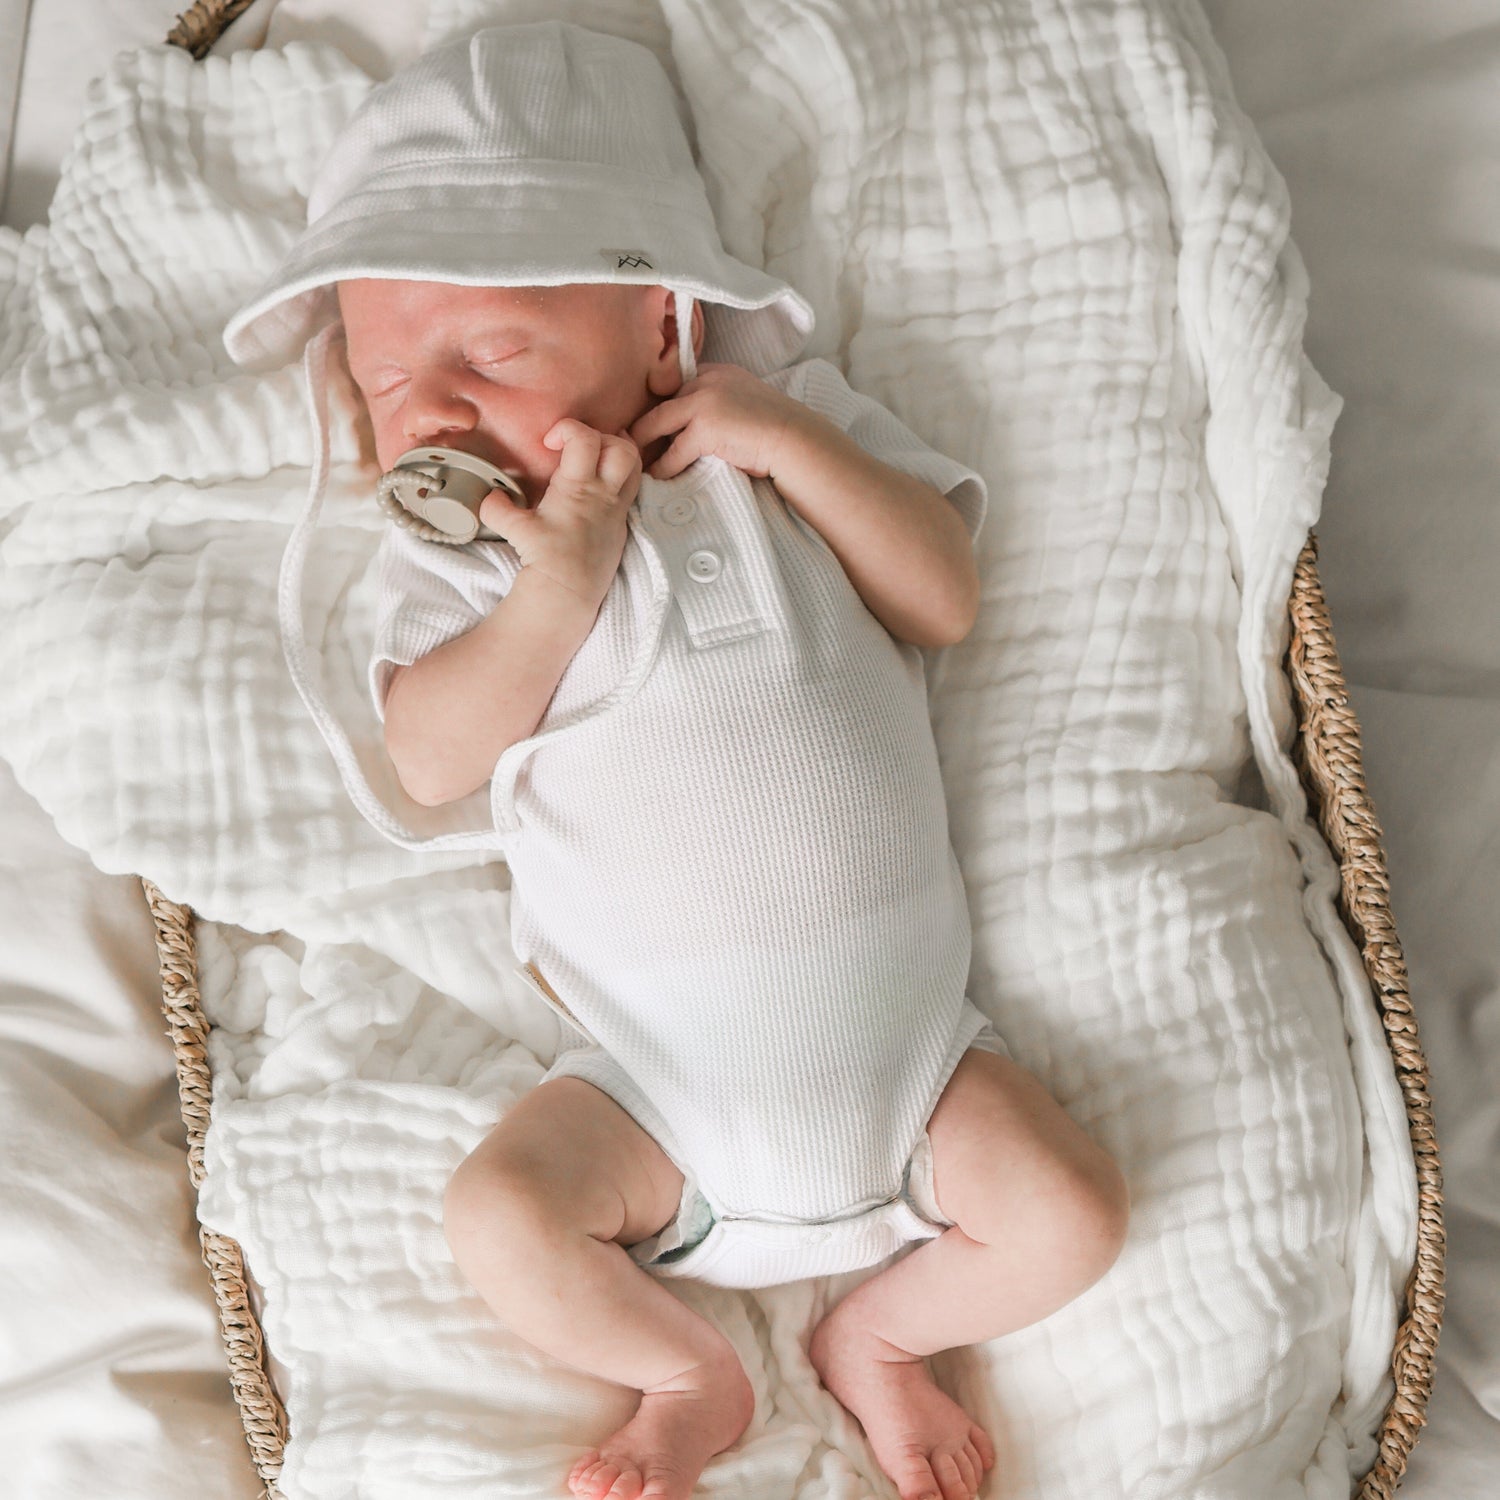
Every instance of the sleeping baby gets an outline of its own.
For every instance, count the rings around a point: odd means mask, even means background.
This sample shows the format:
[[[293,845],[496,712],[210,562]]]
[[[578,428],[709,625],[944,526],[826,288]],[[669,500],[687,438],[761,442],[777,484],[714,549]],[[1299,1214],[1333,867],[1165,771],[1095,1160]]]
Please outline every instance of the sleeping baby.
[[[508,1330],[562,1362],[642,1392],[632,1419],[577,1460],[566,1485],[585,1500],[686,1500],[707,1461],[739,1440],[756,1412],[751,1382],[728,1338],[663,1284],[675,1276],[746,1289],[885,1265],[832,1307],[812,1331],[807,1356],[826,1387],[858,1420],[902,1500],[966,1500],[997,1459],[986,1429],[932,1380],[927,1355],[1003,1335],[1049,1315],[1104,1275],[1123,1243],[1128,1203],[1120,1172],[1029,1073],[965,994],[972,939],[927,706],[926,669],[971,628],[980,597],[973,547],[987,501],[978,475],[929,447],[822,358],[799,361],[813,317],[794,290],[724,252],[667,75],[648,49],[560,22],[489,29],[426,55],[369,94],[316,175],[303,234],[268,289],[230,325],[231,348],[270,350],[316,323],[341,336],[383,469],[426,444],[482,459],[514,480],[483,498],[481,536],[461,547],[393,526],[382,541],[382,601],[370,683],[390,762],[411,800],[437,812],[476,804],[511,873],[511,940],[525,981],[562,1020],[565,1042],[544,1078],[497,1122],[451,1177],[442,1218],[455,1263]]]

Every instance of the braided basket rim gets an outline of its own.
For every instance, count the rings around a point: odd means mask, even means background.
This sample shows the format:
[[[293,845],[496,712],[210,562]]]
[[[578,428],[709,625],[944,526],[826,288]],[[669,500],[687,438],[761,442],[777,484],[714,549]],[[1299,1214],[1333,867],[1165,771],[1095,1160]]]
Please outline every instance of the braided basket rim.
[[[1378,1431],[1376,1460],[1361,1481],[1353,1500],[1392,1500],[1426,1419],[1444,1304],[1445,1236],[1440,1158],[1431,1108],[1429,1075],[1410,998],[1405,963],[1391,911],[1383,834],[1365,783],[1358,723],[1348,693],[1317,568],[1317,535],[1311,530],[1296,563],[1289,602],[1290,640],[1283,666],[1292,685],[1298,732],[1291,752],[1316,823],[1340,867],[1339,913],[1360,952],[1402,1089],[1417,1172],[1418,1230],[1416,1257],[1405,1287],[1406,1313],[1398,1328],[1391,1363],[1395,1389]],[[266,1500],[281,1500],[277,1486],[287,1433],[287,1416],[267,1372],[265,1341],[249,1297],[242,1253],[236,1241],[200,1226],[200,1247],[211,1277],[230,1368],[231,1385]],[[203,1147],[212,1095],[190,907],[169,901],[153,883],[141,878],[156,930],[165,1014],[176,1060],[181,1108],[188,1135],[188,1170],[195,1193],[203,1178]],[[253,0],[197,0],[176,21],[166,40],[201,60],[225,27]]]

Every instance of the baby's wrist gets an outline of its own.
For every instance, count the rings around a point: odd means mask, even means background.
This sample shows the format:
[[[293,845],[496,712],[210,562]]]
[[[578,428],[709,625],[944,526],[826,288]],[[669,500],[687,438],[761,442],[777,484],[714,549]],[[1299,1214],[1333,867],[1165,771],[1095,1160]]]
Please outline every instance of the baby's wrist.
[[[783,493],[805,490],[817,482],[812,476],[826,473],[829,465],[856,465],[867,457],[864,452],[835,422],[799,403],[801,409],[790,418],[783,432],[769,477]]]
[[[592,598],[587,590],[559,579],[534,564],[525,564],[521,568],[509,592],[510,596],[525,599],[527,608],[545,614],[562,628],[581,627],[584,633],[591,627],[602,604],[602,597]]]

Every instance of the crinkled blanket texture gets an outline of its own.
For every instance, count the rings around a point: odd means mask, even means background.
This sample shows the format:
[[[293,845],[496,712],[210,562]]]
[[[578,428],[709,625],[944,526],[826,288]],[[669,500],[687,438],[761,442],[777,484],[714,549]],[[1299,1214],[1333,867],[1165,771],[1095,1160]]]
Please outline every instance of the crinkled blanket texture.
[[[1128,1249],[1104,1281],[1040,1325],[933,1361],[1000,1447],[988,1494],[1018,1497],[1341,1497],[1372,1459],[1401,1287],[1414,1245],[1414,1186],[1399,1096],[1355,953],[1333,913],[1334,866],[1308,824],[1290,761],[1284,613],[1292,562],[1317,512],[1337,404],[1301,354],[1306,287],[1283,186],[1230,97],[1222,60],[1192,0],[792,4],[616,0],[547,10],[651,44],[680,80],[726,246],[807,293],[820,318],[812,345],[936,446],[979,468],[990,485],[981,619],[932,688],[934,722],[975,929],[971,993],[1014,1050],[1126,1170],[1135,1205]],[[498,1327],[450,1263],[439,1224],[446,1175],[552,1059],[557,1023],[509,974],[506,868],[486,855],[415,856],[387,845],[358,817],[286,675],[277,634],[275,575],[311,462],[300,366],[252,376],[229,363],[218,332],[297,230],[311,167],[371,81],[330,47],[300,44],[198,63],[168,47],[123,54],[96,88],[46,229],[0,239],[0,750],[68,837],[107,871],[143,873],[197,910],[216,1090],[202,1218],[245,1246],[293,1423],[281,1485],[288,1497],[554,1496],[573,1457],[628,1416],[635,1396],[541,1356]],[[746,1500],[891,1497],[857,1426],[819,1385],[803,1351],[816,1319],[872,1270],[749,1294],[673,1283],[734,1342],[758,1394],[751,1428],[704,1472],[700,1492]],[[336,421],[331,492],[309,571],[309,627],[342,719],[374,718],[363,694],[381,521],[352,405]],[[427,44],[536,10],[453,1],[432,7]]]

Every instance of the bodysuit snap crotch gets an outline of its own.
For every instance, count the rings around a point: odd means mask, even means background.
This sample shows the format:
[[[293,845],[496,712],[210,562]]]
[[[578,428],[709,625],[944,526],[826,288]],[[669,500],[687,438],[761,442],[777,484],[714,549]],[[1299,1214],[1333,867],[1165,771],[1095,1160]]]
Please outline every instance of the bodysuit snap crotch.
[[[924,1123],[905,1163],[901,1177],[886,1202],[822,1220],[781,1222],[763,1218],[719,1212],[693,1173],[693,1152],[678,1140],[655,1107],[599,1044],[582,1037],[561,1053],[541,1082],[568,1075],[592,1082],[631,1114],[684,1175],[684,1185],[675,1217],[659,1233],[625,1248],[633,1261],[655,1276],[690,1278],[721,1287],[749,1289],[863,1268],[885,1259],[904,1245],[936,1237],[954,1222],[942,1213],[934,1190],[931,1145]],[[977,1011],[981,1025],[971,1036],[967,1018],[938,1093],[969,1046],[1010,1056],[999,1036]]]

